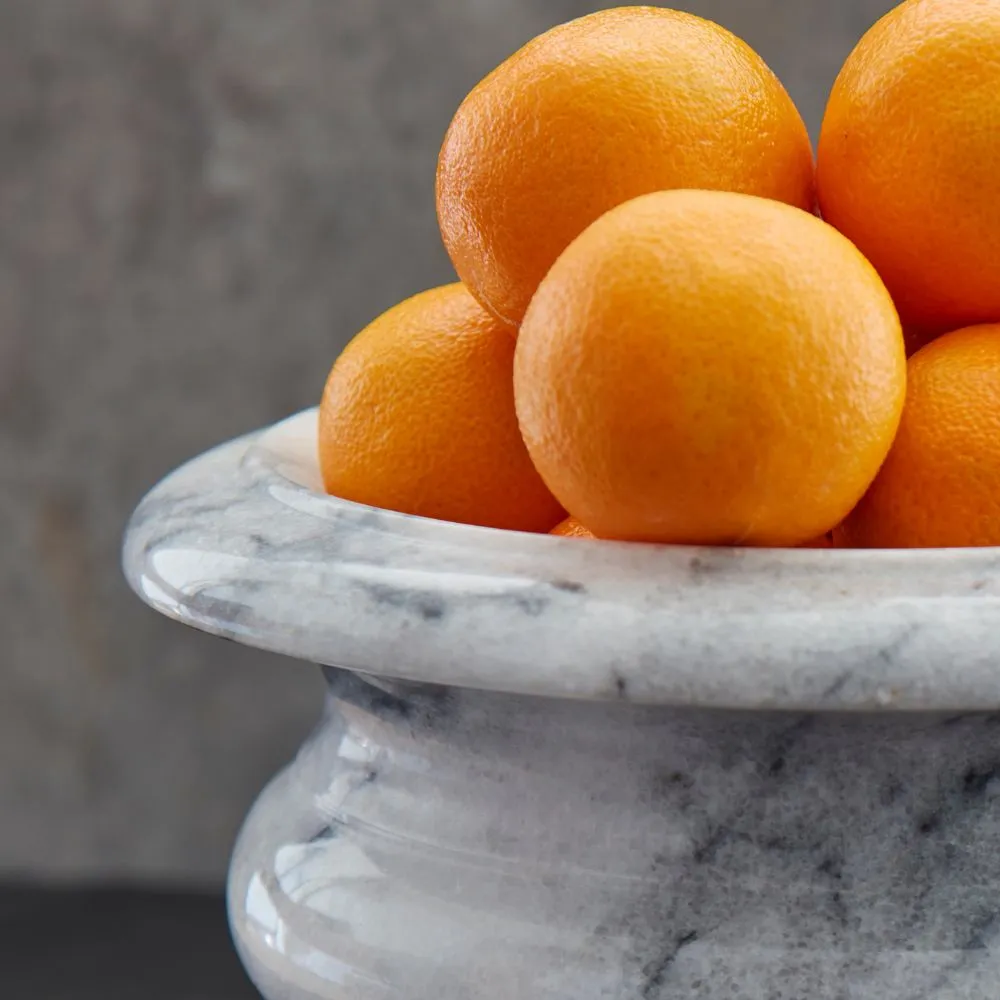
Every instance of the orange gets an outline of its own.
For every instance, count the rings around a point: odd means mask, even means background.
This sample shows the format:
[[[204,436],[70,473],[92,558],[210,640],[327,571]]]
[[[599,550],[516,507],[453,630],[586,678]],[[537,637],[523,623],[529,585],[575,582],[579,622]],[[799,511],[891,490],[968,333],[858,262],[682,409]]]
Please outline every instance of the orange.
[[[443,142],[437,176],[437,206],[443,239],[459,275],[482,304],[509,323],[519,323],[538,284],[564,248],[604,212],[638,195],[673,188],[707,188],[753,193],[811,209],[814,203],[814,161],[806,127],[788,94],[760,57],[737,37],[715,24],[689,14],[657,7],[627,7],[603,11],[557,27],[533,40],[482,81],[462,103]]]
[[[681,543],[795,546],[831,530],[863,496],[890,448],[905,395],[905,360],[900,325],[890,297],[875,271],[849,241],[819,219],[796,208],[746,195],[698,190],[650,194],[614,209],[588,228],[561,256],[536,292],[520,332],[515,361],[515,400],[523,434],[536,466],[562,506],[600,537]]]
[[[1000,545],[1000,325],[982,325],[946,334],[915,354],[909,361],[907,397],[898,434],[884,466],[873,485],[837,535],[845,544],[863,547],[947,547]]]
[[[507,328],[485,312],[461,285],[456,284],[421,293],[384,313],[350,342],[329,373],[319,412],[319,456],[326,491],[344,499],[421,516],[501,528],[546,532],[565,515],[533,467],[518,430],[513,401],[512,373],[515,342]]]
[[[593,533],[580,522],[574,518],[570,517],[559,523],[550,533],[550,534],[568,537],[592,539],[596,537]]]
[[[946,329],[1000,320],[1000,2],[996,0],[910,0],[889,13],[867,34],[849,58],[833,88],[822,129],[818,153],[819,197],[824,218],[854,241],[877,268],[894,297],[914,347]]]

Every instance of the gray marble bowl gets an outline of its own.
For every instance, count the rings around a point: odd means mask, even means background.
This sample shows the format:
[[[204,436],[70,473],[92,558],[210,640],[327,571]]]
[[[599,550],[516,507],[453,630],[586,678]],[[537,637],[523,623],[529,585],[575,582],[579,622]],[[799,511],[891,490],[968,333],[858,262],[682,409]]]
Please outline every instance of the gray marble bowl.
[[[343,502],[320,493],[315,455],[314,410],[224,445],[178,469],[143,499],[128,528],[123,564],[141,599],[170,617],[208,632],[324,665],[329,690],[323,720],[296,759],[259,797],[235,849],[228,892],[234,938],[251,975],[269,1000],[460,1000],[876,1000],[997,1000],[1000,982],[1000,552],[991,549],[888,552],[704,549],[619,544],[509,533],[423,520]]]

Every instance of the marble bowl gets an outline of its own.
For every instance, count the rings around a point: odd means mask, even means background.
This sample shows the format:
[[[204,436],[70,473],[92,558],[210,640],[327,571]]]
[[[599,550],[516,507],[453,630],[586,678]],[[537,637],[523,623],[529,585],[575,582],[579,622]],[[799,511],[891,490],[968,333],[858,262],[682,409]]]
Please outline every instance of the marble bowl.
[[[231,923],[237,946],[254,981],[269,1000],[691,1000],[995,1000],[1000,994],[1000,550],[876,552],[693,549],[607,543],[500,532],[409,517],[331,499],[317,489],[314,410],[259,433],[223,445],[174,472],[141,502],[127,531],[124,562],[135,592],[163,614],[208,632],[324,665],[329,690],[324,718],[297,758],[257,800],[235,849],[229,885]]]

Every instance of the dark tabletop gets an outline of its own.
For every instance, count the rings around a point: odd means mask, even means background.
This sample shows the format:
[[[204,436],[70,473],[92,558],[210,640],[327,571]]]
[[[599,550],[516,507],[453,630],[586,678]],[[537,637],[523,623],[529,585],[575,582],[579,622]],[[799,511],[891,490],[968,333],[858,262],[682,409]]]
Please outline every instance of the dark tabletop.
[[[252,1000],[260,1000],[242,971],[229,938],[222,895],[130,889],[48,889],[0,884],[0,996],[29,1000]]]

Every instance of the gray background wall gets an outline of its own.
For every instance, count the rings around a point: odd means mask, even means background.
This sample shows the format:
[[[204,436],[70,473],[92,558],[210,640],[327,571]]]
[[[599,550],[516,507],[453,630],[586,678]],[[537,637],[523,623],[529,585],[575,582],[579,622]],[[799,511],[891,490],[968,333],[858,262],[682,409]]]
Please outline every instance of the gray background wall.
[[[534,34],[562,20],[607,5],[579,0],[0,0],[0,604],[0,870],[62,876],[132,875],[219,879],[239,821],[262,782],[292,753],[318,712],[320,686],[313,669],[201,636],[157,618],[128,594],[116,565],[120,531],[140,494],[175,464],[214,443],[314,403],[338,348],[366,321],[404,296],[451,278],[433,218],[433,169],[441,137],[462,96],[485,72]],[[815,132],[836,69],[863,30],[893,4],[886,0],[693,0],[679,5],[721,21],[757,47],[786,83]]]

